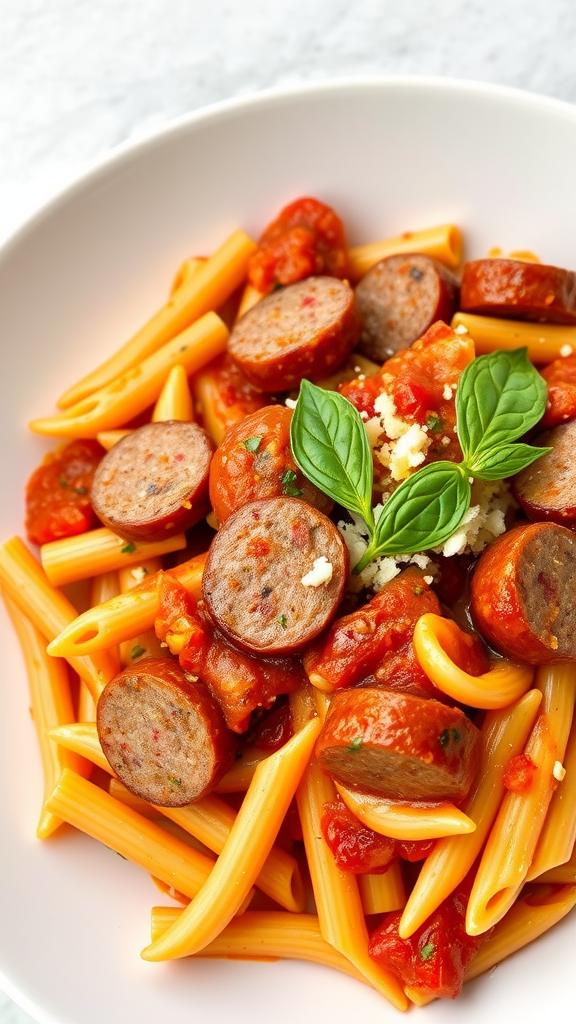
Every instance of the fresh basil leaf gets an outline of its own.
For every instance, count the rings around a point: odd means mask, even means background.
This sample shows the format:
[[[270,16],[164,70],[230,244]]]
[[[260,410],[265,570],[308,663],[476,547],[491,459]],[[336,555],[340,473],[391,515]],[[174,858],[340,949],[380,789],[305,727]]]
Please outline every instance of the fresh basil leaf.
[[[460,378],[456,394],[457,434],[463,451],[465,464],[470,468],[477,454],[486,452],[493,447],[513,442],[538,422],[544,414],[547,392],[545,381],[528,360],[526,347],[508,351],[500,350],[474,359],[465,369]]]
[[[372,499],[373,470],[372,455],[367,436],[361,417],[353,405],[339,393],[326,391],[303,379],[290,428],[290,444],[295,461],[304,474],[321,490],[348,510],[361,516],[372,533],[374,521],[371,503]]]
[[[478,454],[468,466],[472,475],[484,480],[500,480],[514,475],[553,449],[546,447],[536,447],[521,443],[505,444],[492,449],[488,452]]]
[[[459,526],[470,505],[470,484],[467,475],[459,465],[451,462],[434,462],[420,469],[402,483],[386,503],[377,521],[373,540],[353,572],[358,573],[374,558],[383,555],[396,555],[417,553],[442,544]]]

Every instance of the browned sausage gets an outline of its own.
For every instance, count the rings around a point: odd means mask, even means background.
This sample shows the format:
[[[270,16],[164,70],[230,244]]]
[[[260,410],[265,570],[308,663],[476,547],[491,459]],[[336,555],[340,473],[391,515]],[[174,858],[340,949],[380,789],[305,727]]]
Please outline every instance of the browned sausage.
[[[460,294],[460,307],[463,311],[497,317],[565,324],[576,324],[576,273],[561,268],[518,260],[490,258],[472,261],[464,265]]]
[[[396,800],[462,800],[470,788],[476,769],[474,755],[479,732],[460,709],[449,707],[435,700],[374,688],[339,691],[332,699],[325,723],[316,745],[316,755],[322,769],[337,781]]]
[[[212,541],[202,579],[203,596],[211,616],[228,638],[246,649],[271,655],[298,651],[323,630],[333,619],[345,590],[348,574],[348,554],[338,530],[328,518],[308,504],[295,498],[277,497],[251,502],[231,515]]]
[[[530,519],[537,521],[550,520],[561,525],[570,526],[576,524],[576,419],[542,433],[533,443],[538,446],[552,447],[552,451],[548,453],[518,474],[513,481],[513,491],[515,497]]]
[[[489,642],[507,656],[538,665],[576,659],[576,533],[553,523],[535,523],[516,527],[493,542],[480,557],[471,582],[471,612],[478,629]]]
[[[210,499],[215,514],[220,523],[224,522],[232,512],[252,500],[284,495],[300,497],[329,515],[334,503],[301,473],[294,460],[290,446],[290,425],[293,410],[278,405],[267,407],[248,416],[241,422],[228,430],[211,463],[209,485]]]
[[[219,706],[203,683],[185,674],[175,661],[167,657],[142,660],[137,666],[127,668],[107,684],[97,704],[97,724],[100,741],[106,757],[116,774],[131,792],[154,804],[176,807],[198,800],[215,786],[234,759],[235,741],[225,725]]]
[[[123,438],[105,456],[95,473],[91,497],[96,514],[107,527],[128,540],[151,541],[169,537],[186,530],[200,520],[209,511],[208,488],[209,470],[214,444],[203,429],[194,423],[170,421],[147,424]]]
[[[361,331],[361,320],[352,289],[347,282],[329,277],[311,277],[272,293],[245,314],[233,330],[228,343],[229,353],[252,384],[269,393],[286,391],[297,386],[303,378],[319,379],[333,372],[358,342]]]
[[[397,352],[407,348],[420,338],[433,323],[441,319],[449,323],[456,308],[458,288],[456,280],[448,270],[431,257],[420,254],[391,256],[379,262],[363,278],[354,291],[364,325],[359,349],[369,357],[381,363]]]

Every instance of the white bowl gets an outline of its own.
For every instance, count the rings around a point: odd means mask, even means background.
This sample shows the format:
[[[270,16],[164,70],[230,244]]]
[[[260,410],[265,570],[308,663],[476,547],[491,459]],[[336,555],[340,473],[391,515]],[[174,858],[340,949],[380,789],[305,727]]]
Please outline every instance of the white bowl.
[[[24,482],[49,444],[25,432],[28,419],[51,412],[56,396],[125,340],[163,301],[175,269],[185,256],[209,251],[239,225],[255,236],[285,202],[307,193],[331,203],[344,219],[353,244],[451,220],[462,226],[468,256],[483,256],[491,246],[535,250],[545,262],[573,267],[575,228],[576,108],[540,97],[486,85],[419,78],[334,83],[222,104],[177,122],[150,139],[121,150],[35,217],[5,248],[0,258],[2,330],[2,501],[0,538],[22,531]],[[142,962],[138,951],[149,942],[149,912],[159,895],[145,874],[95,842],[70,830],[41,844],[34,837],[43,786],[20,652],[2,609],[0,745],[1,898],[0,985],[40,1021],[61,1024],[139,1024],[248,1021],[348,1024],[369,1015],[386,1022],[399,1016],[377,994],[349,978],[310,964],[188,961],[159,965]],[[540,1021],[544,1015],[560,1024],[571,1019],[576,921],[572,917],[489,975],[469,985],[456,1003],[443,1001],[412,1013],[431,1022]]]

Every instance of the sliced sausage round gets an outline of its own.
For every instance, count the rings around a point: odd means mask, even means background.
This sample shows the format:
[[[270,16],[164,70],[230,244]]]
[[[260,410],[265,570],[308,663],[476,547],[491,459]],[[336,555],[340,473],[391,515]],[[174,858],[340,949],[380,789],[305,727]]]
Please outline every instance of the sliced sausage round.
[[[186,675],[174,660],[167,658],[147,659],[126,669],[107,684],[97,704],[97,727],[102,748],[112,769],[132,793],[156,805],[178,807],[200,799],[215,786],[235,758],[235,741],[226,727],[219,706],[203,683]]]
[[[393,692],[378,688],[341,690],[332,699],[325,723],[316,744],[316,755],[321,768],[336,781],[396,800],[460,801],[466,796],[477,769],[474,756],[479,736],[478,730],[460,709],[449,707],[437,701]]]
[[[476,626],[489,643],[506,655],[536,665],[576,660],[576,533],[557,524],[541,522],[517,526],[493,542],[480,557],[471,581],[471,612]]]
[[[188,529],[206,515],[209,509],[208,489],[209,471],[214,445],[205,431],[195,423],[168,421],[148,424],[129,434],[115,445],[102,460],[95,475],[91,494],[94,510],[102,522],[121,537],[137,541],[154,541],[169,537]]]
[[[210,500],[217,519],[222,523],[236,510],[250,501],[282,495],[300,497],[329,515],[334,503],[301,473],[294,460],[290,446],[290,424],[293,412],[284,406],[276,405],[267,407],[248,416],[241,422],[228,430],[211,463],[209,485]]]
[[[460,309],[466,312],[498,317],[563,324],[576,324],[576,273],[558,267],[511,259],[488,258],[469,262],[464,265],[460,294]]]
[[[531,520],[539,521],[548,520],[567,526],[576,525],[576,419],[543,433],[533,442],[536,446],[551,447],[552,451],[543,456],[514,477],[513,484],[514,496]]]
[[[407,348],[420,338],[435,321],[442,320],[449,323],[455,311],[458,292],[457,281],[447,269],[431,257],[420,254],[402,254],[383,259],[366,274],[355,289],[355,294],[363,322],[363,330],[359,349],[369,357],[381,363],[397,352]]]
[[[345,590],[348,574],[348,554],[338,530],[328,518],[308,504],[296,498],[277,497],[253,502],[241,508],[228,518],[212,541],[203,575],[202,586],[203,596],[211,616],[226,636],[241,647],[270,655],[299,651],[333,620]]]
[[[362,325],[354,294],[348,282],[329,277],[311,277],[276,291],[262,300],[244,315],[233,330],[228,343],[229,353],[252,384],[269,393],[286,391],[297,386],[303,378],[319,379],[333,372],[359,341]]]

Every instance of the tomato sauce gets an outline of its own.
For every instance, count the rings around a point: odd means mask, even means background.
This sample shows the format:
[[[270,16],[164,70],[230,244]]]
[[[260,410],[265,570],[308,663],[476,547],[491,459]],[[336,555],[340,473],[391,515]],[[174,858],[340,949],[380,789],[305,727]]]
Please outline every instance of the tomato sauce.
[[[339,870],[360,874],[364,873],[383,874],[396,857],[411,861],[418,861],[428,856],[435,844],[435,840],[404,842],[381,835],[362,823],[345,805],[342,801],[325,804],[321,822],[322,833]]]
[[[544,427],[552,427],[564,422],[576,418],[576,355],[556,359],[542,371],[542,375],[548,386],[548,399],[545,413],[540,425]]]
[[[90,496],[94,472],[105,452],[97,442],[92,440],[75,440],[63,447],[46,455],[42,463],[31,476],[26,486],[26,527],[28,538],[32,543],[39,545],[85,532],[97,524],[97,518],[92,508]]]
[[[531,787],[535,776],[538,771],[538,766],[527,754],[521,754],[511,758],[503,774],[502,781],[508,791],[518,794],[524,794],[528,793]]]
[[[249,283],[260,292],[267,293],[278,285],[288,285],[314,275],[325,275],[344,279],[349,273],[347,248],[344,225],[332,208],[311,197],[303,197],[284,207],[278,216],[265,230],[260,239],[258,248],[250,260],[248,274]]]

